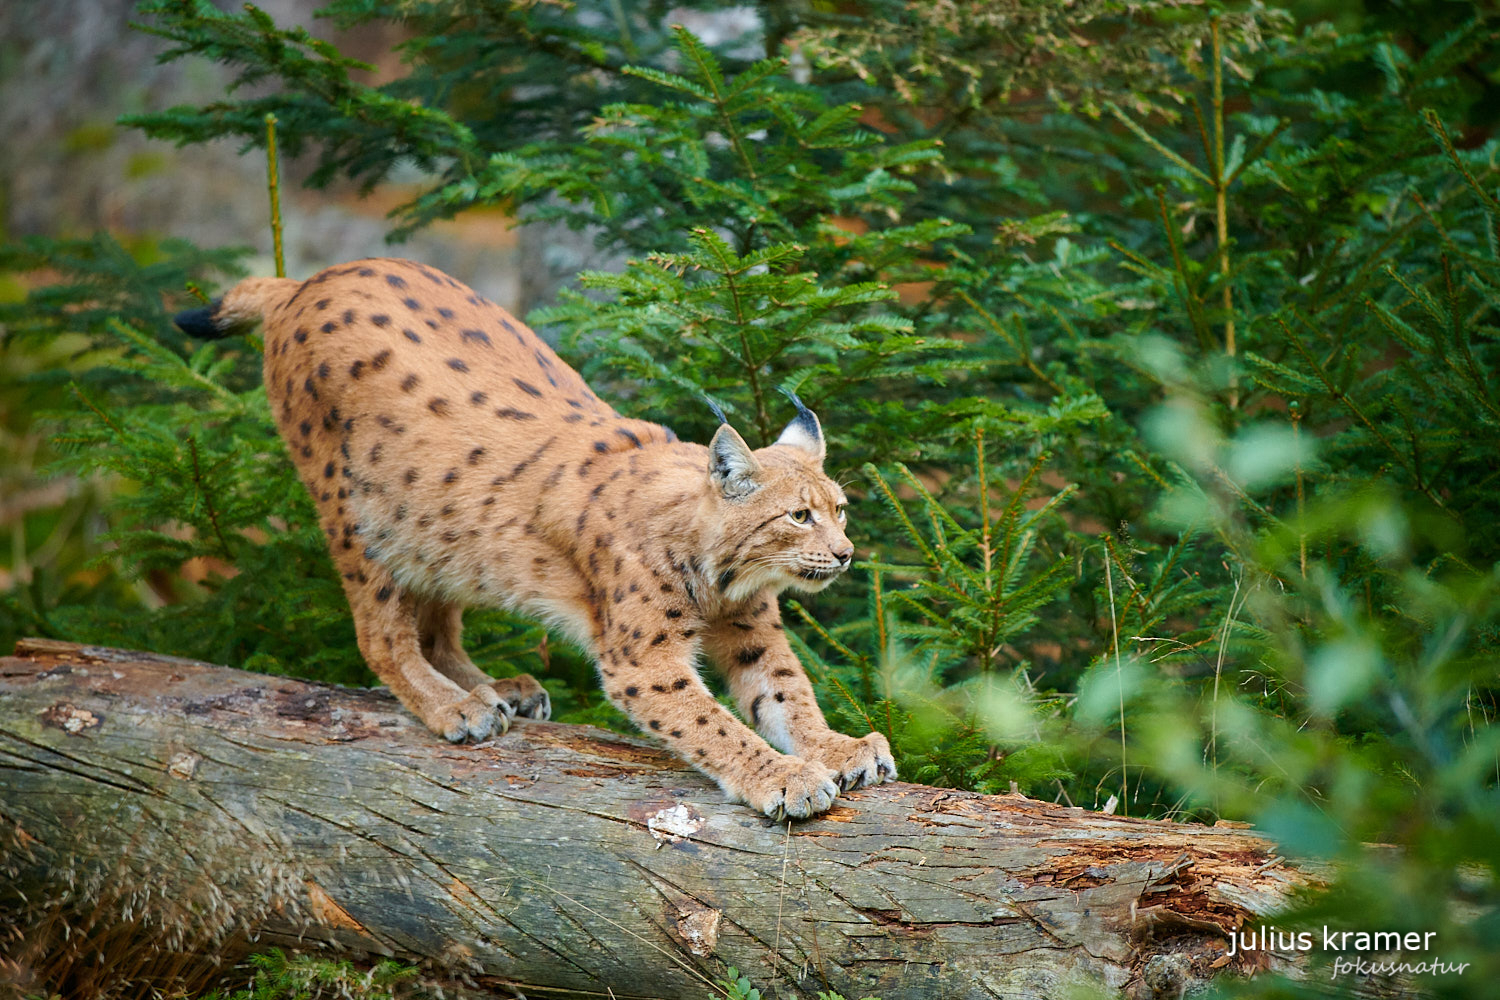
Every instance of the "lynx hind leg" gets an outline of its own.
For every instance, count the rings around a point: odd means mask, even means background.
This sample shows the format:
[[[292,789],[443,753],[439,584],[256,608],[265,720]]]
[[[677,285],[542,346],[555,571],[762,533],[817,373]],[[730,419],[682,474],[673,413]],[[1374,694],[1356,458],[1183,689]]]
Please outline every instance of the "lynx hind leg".
[[[459,605],[427,600],[416,603],[417,622],[422,653],[435,669],[467,690],[491,682],[493,678],[481,671],[469,658],[462,645],[462,609]]]
[[[425,656],[439,672],[466,690],[471,690],[481,685],[489,685],[511,709],[511,714],[538,720],[547,720],[551,715],[550,696],[543,686],[530,675],[496,679],[480,670],[467,655],[462,646],[462,607],[456,604],[425,600],[419,605],[417,614],[421,648]]]
[[[510,706],[487,682],[466,686],[439,672],[423,655],[416,601],[401,591],[386,569],[364,557],[357,547],[342,551],[335,545],[335,557],[341,571],[354,620],[359,647],[369,667],[429,729],[451,742],[478,741],[507,732],[512,714]]]

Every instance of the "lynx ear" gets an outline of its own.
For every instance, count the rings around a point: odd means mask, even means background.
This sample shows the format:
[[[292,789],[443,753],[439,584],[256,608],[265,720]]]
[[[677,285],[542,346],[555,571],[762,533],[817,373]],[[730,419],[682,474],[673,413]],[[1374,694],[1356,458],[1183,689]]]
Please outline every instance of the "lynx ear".
[[[739,434],[729,424],[723,423],[709,444],[710,458],[708,472],[710,480],[720,491],[726,499],[736,500],[745,498],[760,488],[761,484],[759,480],[762,470],[751,449]]]
[[[783,388],[783,392],[794,404],[798,410],[798,416],[791,421],[775,443],[799,448],[812,454],[821,465],[826,455],[826,446],[819,421],[815,414],[803,404],[794,392]]]

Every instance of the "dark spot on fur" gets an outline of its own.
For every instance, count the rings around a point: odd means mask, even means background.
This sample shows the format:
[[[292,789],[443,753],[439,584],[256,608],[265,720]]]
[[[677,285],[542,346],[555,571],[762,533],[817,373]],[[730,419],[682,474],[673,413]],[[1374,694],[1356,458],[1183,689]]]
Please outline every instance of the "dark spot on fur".
[[[306,436],[310,434],[312,427],[310,421],[304,420],[299,425],[299,429],[302,435]]]
[[[409,468],[404,474],[404,481],[407,486],[412,485],[418,478],[418,474],[417,470],[413,468]]]
[[[333,462],[328,462],[325,466],[323,474],[325,478],[331,478],[335,475],[336,467]]]
[[[785,696],[783,692],[776,692],[774,696],[775,700],[780,703],[785,701]]]
[[[665,642],[667,638],[667,632],[660,632],[651,641],[650,645],[655,646]]]
[[[777,677],[789,677],[794,676],[794,671],[788,668],[782,667],[773,671],[772,676]]]
[[[764,698],[764,695],[759,695],[751,702],[750,711],[752,725],[759,726],[759,708],[760,704]]]
[[[660,730],[661,724],[659,720],[650,720],[648,724],[652,730]]]
[[[453,358],[447,360],[447,366],[451,369],[461,373],[467,373],[469,370],[467,365],[461,359]]]
[[[540,397],[543,395],[542,391],[524,380],[513,378],[513,383],[524,392],[534,397]]]
[[[294,334],[294,339],[297,343],[302,344],[306,342],[308,335],[306,328],[299,328]]]
[[[603,453],[607,453],[609,450],[607,443],[602,441],[595,441],[592,446],[596,452]]]
[[[584,420],[583,414],[571,413],[564,416],[563,419],[565,422],[574,423],[580,422]]]
[[[672,686],[673,690],[681,691],[688,687],[690,682],[685,678],[679,678],[673,682]]]
[[[378,371],[383,369],[390,360],[392,353],[391,349],[383,349],[375,354],[372,358],[370,364],[372,370]]]
[[[357,317],[355,312],[351,309],[346,309],[342,315],[342,320],[345,325],[350,325],[354,323]]]
[[[383,603],[391,598],[392,592],[392,587],[388,585],[380,587],[375,596],[378,601]]]
[[[335,322],[330,321],[325,323],[319,328],[325,334],[334,332],[338,327]]]
[[[515,420],[529,420],[536,419],[534,414],[512,408],[501,408],[496,410],[496,416],[502,419]]]
[[[439,315],[444,319],[452,319],[455,315],[452,309],[444,307],[440,307],[437,311]]]
[[[402,332],[407,339],[416,344],[421,344],[423,339],[414,331],[408,328],[404,328]]]
[[[627,687],[624,692],[627,697],[636,697],[639,693],[639,689],[633,685]]]
[[[407,287],[407,283],[404,278],[394,274],[386,274],[385,281],[391,286],[398,289]]]
[[[459,474],[457,469],[450,469],[444,474],[443,483],[446,485],[452,484],[458,480]]]
[[[628,429],[620,428],[616,430],[617,434],[625,438],[630,442],[632,446],[638,448],[642,447],[642,443],[637,435]]]
[[[315,303],[315,308],[320,311],[327,309],[331,302],[327,297],[323,299],[319,300]]]
[[[391,324],[390,316],[383,314],[371,315],[371,322],[378,328],[383,328]]]
[[[741,649],[738,653],[736,658],[741,665],[749,665],[758,661],[765,652],[765,647],[760,646]]]
[[[436,397],[429,400],[427,406],[430,411],[436,415],[441,416],[447,416],[450,410],[450,406],[446,398]]]
[[[487,347],[491,346],[491,341],[487,334],[481,330],[475,329],[465,329],[460,332],[461,341],[466,342],[472,341]]]
[[[357,380],[361,377],[365,364],[364,360],[356,360],[350,365],[349,372],[350,377]]]
[[[683,614],[682,610],[674,608],[666,610],[666,617],[673,619],[680,618]]]
[[[419,384],[420,380],[416,374],[412,373],[407,375],[400,384],[401,391],[410,392]]]

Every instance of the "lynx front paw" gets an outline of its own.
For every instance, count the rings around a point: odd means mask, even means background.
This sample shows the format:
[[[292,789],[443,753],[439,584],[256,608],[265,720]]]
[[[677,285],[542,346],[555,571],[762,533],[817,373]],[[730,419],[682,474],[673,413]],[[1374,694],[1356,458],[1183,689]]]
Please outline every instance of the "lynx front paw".
[[[515,677],[496,680],[489,685],[513,710],[514,715],[536,720],[548,720],[551,714],[550,697],[545,688],[531,676],[523,674]]]
[[[886,737],[877,731],[860,738],[855,738],[836,733],[828,733],[811,746],[800,748],[807,757],[817,760],[834,770],[841,792],[896,779],[896,766]]]
[[[463,699],[441,707],[426,722],[431,729],[451,742],[480,741],[494,735],[504,734],[509,729],[514,710],[488,683],[476,687]]]
[[[787,818],[806,818],[826,811],[833,803],[839,792],[834,772],[819,762],[787,755],[775,762],[765,775],[757,777],[753,786],[744,796],[748,804],[779,822]]]

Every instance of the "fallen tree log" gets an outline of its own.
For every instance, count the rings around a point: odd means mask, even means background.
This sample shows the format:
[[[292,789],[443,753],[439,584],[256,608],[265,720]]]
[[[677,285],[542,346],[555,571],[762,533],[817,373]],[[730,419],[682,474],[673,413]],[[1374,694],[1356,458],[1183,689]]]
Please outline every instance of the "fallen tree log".
[[[712,997],[727,965],[739,967],[769,998],[835,990],[850,998],[1060,997],[1078,983],[1099,983],[1126,997],[1167,997],[1216,974],[1250,972],[1225,954],[1225,934],[1274,911],[1307,875],[1280,863],[1270,843],[1230,824],[1207,826],[1121,818],[1014,796],[987,796],[901,783],[849,794],[825,817],[787,827],[724,800],[710,783],[650,743],[586,727],[519,720],[509,734],[474,747],[439,743],[384,691],[343,689],[139,653],[28,639],[0,663],[0,827],[0,901],[13,925],[0,953],[20,956],[10,974],[56,978],[40,938],[79,941],[150,978],[142,952],[175,955],[179,973],[277,944],[412,960],[496,996]]]

